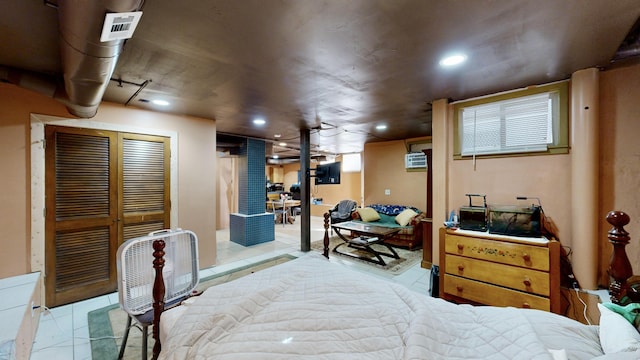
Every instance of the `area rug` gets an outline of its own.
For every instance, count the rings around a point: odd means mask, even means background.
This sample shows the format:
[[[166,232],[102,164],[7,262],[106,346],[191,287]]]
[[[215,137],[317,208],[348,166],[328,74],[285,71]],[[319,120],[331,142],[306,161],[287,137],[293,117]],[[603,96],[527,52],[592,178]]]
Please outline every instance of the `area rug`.
[[[88,316],[89,332],[91,339],[92,360],[113,360],[117,358],[127,319],[127,313],[120,309],[119,304],[114,304],[106,307],[89,312]],[[284,254],[276,257],[201,279],[197,289],[202,291],[211,286],[227,282],[270,267],[295,259],[292,255]],[[123,359],[141,360],[142,348],[142,332],[132,327],[130,331]],[[151,336],[152,329],[150,326],[147,356],[151,358],[154,341]]]
[[[329,238],[329,257],[337,257],[348,261],[352,261],[368,265],[385,271],[393,275],[398,275],[402,273],[418,262],[422,260],[422,249],[412,250],[393,247],[401,259],[395,259],[390,257],[382,256],[386,264],[385,266],[358,259],[350,256],[342,255],[332,251],[338,244],[344,244],[344,241],[337,236],[334,236]],[[349,247],[345,244],[339,248],[339,252],[349,252],[362,257],[366,257],[375,260],[375,256],[365,251]],[[311,250],[323,252],[323,240],[311,242]],[[389,252],[385,245],[374,244],[370,246],[375,250],[385,252]]]

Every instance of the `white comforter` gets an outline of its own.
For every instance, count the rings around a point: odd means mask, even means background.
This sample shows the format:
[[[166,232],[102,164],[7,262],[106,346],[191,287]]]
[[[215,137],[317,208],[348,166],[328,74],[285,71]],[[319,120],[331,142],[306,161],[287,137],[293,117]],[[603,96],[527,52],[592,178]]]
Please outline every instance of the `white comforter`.
[[[552,359],[548,349],[565,347],[567,339],[560,336],[567,331],[573,332],[572,345],[581,352],[577,358],[590,358],[602,354],[597,341],[597,331],[568,319],[538,311],[506,308],[460,306],[411,291],[402,286],[354,271],[311,254],[299,259],[211,288],[183,309],[183,315],[172,327],[162,348],[160,359],[168,360],[187,359],[370,359]],[[531,319],[537,319],[538,329],[533,328]],[[539,334],[548,339],[543,343]]]

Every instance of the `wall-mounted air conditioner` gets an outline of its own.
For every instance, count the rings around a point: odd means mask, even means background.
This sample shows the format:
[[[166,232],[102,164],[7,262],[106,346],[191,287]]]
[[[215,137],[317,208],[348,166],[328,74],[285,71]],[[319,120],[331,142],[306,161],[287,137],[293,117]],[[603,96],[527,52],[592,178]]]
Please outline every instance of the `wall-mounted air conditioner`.
[[[405,156],[405,168],[408,169],[412,169],[425,168],[427,167],[426,154],[422,153],[423,152],[417,153],[407,153]]]

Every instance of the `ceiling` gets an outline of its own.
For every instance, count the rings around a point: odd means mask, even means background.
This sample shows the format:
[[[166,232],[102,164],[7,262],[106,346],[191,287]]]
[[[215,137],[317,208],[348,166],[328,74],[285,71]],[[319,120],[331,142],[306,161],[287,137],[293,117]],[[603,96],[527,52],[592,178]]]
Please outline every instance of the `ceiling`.
[[[609,67],[618,51],[619,63],[636,61],[639,45],[637,31],[625,40],[640,15],[640,0],[459,0],[453,1],[419,0],[127,0],[144,13],[131,39],[126,40],[111,75],[106,79],[103,100],[156,111],[190,115],[215,120],[218,132],[287,143],[286,147],[275,145],[272,152],[285,157],[297,154],[301,129],[310,129],[312,154],[323,152],[334,154],[362,151],[364,143],[431,135],[431,101],[441,99],[459,100],[569,78],[574,71],[591,67]],[[0,66],[61,79],[66,70],[60,43],[64,19],[59,15],[63,6],[73,7],[83,2],[64,0],[1,0],[0,26],[4,35],[0,49]],[[455,52],[466,53],[467,62],[445,70],[438,63],[443,56]],[[72,19],[92,19],[102,25],[105,12],[123,11],[112,8],[89,14],[73,14]],[[165,108],[151,103],[156,98],[171,102]],[[252,124],[257,117],[267,121],[262,127]],[[387,125],[386,131],[376,130],[376,125]],[[229,136],[219,143],[229,145]],[[90,41],[99,37],[93,30]],[[11,82],[10,75],[1,79]]]

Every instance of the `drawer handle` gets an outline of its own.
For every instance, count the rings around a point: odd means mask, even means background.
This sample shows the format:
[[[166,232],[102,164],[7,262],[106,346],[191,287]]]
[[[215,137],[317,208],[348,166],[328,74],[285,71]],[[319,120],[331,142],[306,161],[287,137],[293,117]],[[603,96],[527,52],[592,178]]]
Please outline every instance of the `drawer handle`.
[[[528,263],[529,262],[531,261],[531,258],[529,254],[528,253],[524,253],[523,256],[524,261]]]
[[[529,278],[525,278],[523,281],[523,282],[526,287],[530,287],[531,285],[531,280]]]
[[[522,305],[522,307],[527,309],[531,308],[530,304],[526,302],[525,301]]]
[[[464,270],[464,265],[460,264],[458,266],[458,270],[461,274]]]
[[[463,244],[459,244],[458,242],[457,247],[460,253],[461,252],[462,252],[464,248],[464,245]]]
[[[459,293],[463,291],[463,287],[461,285],[457,285],[456,288],[457,292],[459,292]]]

